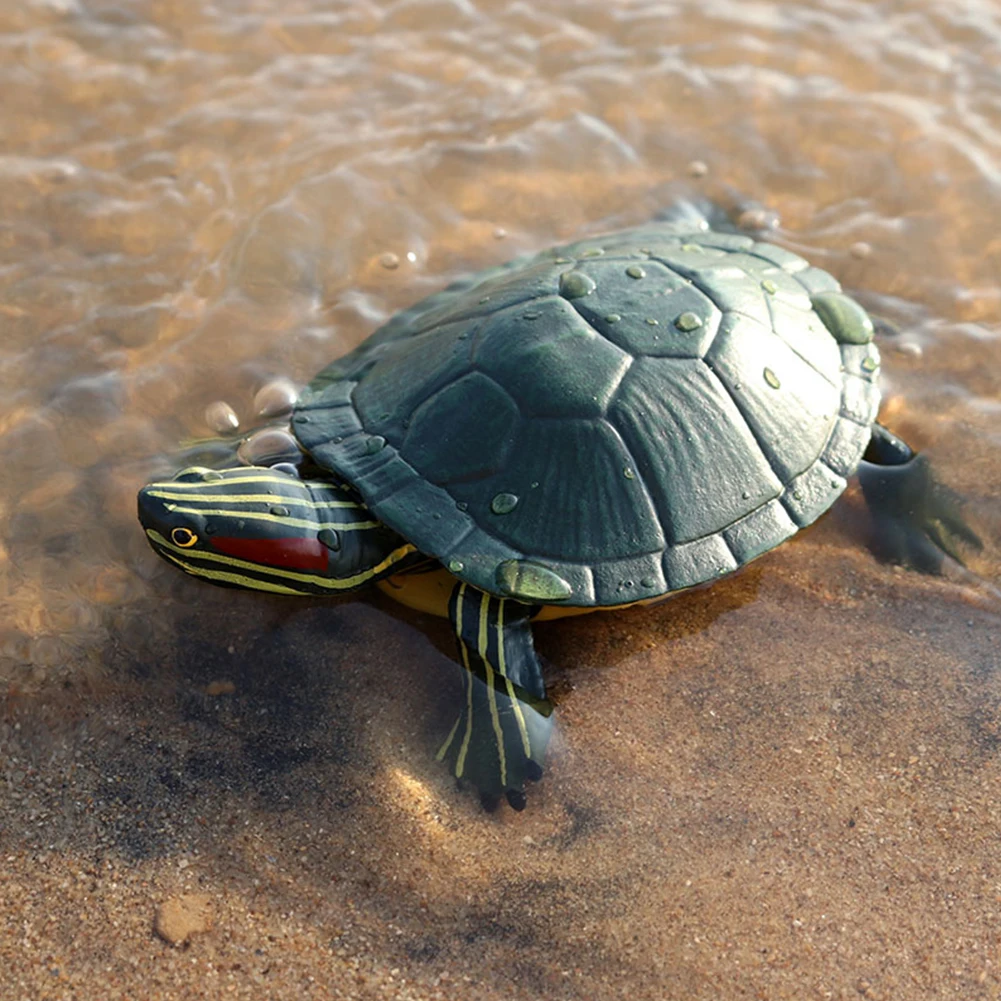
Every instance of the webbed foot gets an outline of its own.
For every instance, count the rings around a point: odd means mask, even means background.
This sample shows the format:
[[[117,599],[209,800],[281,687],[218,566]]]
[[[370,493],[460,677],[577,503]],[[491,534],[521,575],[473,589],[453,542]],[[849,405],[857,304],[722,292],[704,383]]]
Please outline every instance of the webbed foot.
[[[464,707],[436,757],[447,762],[456,778],[475,787],[485,808],[493,811],[504,797],[516,811],[525,808],[525,782],[541,779],[545,752],[553,727],[552,706],[545,697],[540,669],[531,638],[531,607],[512,600],[495,598],[460,581],[452,591],[449,608],[458,643],[460,662],[464,669]]]
[[[858,470],[861,489],[875,521],[873,549],[880,558],[931,574],[941,573],[946,555],[965,566],[967,554],[983,549],[982,540],[967,522],[962,512],[963,502],[958,494],[936,481],[927,458],[914,452],[901,440],[880,425],[874,423],[871,441]]]

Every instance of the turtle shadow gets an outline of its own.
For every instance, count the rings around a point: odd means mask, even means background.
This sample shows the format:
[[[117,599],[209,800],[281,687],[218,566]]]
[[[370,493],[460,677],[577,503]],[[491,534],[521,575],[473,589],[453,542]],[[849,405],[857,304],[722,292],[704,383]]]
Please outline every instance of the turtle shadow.
[[[81,675],[61,690],[7,701],[8,717],[18,723],[9,745],[10,753],[67,778],[39,799],[53,814],[52,824],[37,833],[38,844],[72,844],[101,856],[112,854],[136,861],[187,851],[199,830],[213,823],[227,829],[226,802],[271,815],[308,809],[334,815],[379,801],[379,771],[390,747],[402,746],[413,771],[445,789],[452,781],[432,755],[456,710],[462,687],[449,622],[407,609],[375,592],[361,600],[290,600],[240,592],[207,591],[198,582],[170,580],[163,601],[147,612],[159,621],[155,634],[139,628],[118,630],[99,656],[104,671],[97,677]],[[721,615],[754,599],[759,572],[754,568],[714,587],[676,596],[671,602],[614,615],[596,614],[542,624],[535,630],[549,688],[559,703],[571,697],[577,671],[611,668],[641,653],[651,642],[664,643],[706,628]],[[11,823],[0,840],[10,842],[19,826]],[[22,846],[34,843],[26,827]],[[136,611],[133,626],[147,618]]]
[[[292,796],[290,776],[308,771],[314,776],[305,795],[314,795],[337,811],[349,808],[359,795],[344,771],[358,768],[365,757],[358,726],[387,677],[373,634],[386,631],[382,615],[363,601],[295,599],[205,588],[200,583],[170,576],[156,598],[111,621],[111,635],[103,649],[91,656],[101,670],[67,670],[65,685],[31,694],[10,688],[6,694],[5,752],[41,769],[65,756],[74,781],[63,784],[58,800],[88,802],[82,825],[93,833],[93,849],[139,859],[167,854],[181,847],[181,830],[220,792],[252,801],[255,808],[271,813],[294,809],[304,793],[301,788]],[[39,844],[79,838],[71,814],[64,811],[53,827],[39,833]],[[419,663],[413,660],[393,666],[408,684]],[[3,825],[0,841],[16,834],[16,826]]]

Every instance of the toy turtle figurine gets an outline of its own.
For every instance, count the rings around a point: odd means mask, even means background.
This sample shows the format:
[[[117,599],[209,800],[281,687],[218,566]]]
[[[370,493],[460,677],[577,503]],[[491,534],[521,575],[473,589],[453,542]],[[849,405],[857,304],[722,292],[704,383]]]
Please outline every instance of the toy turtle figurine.
[[[302,464],[217,470],[195,467],[140,491],[139,515],[153,549],[181,570],[214,583],[286,594],[342,594],[373,583],[404,604],[451,618],[464,671],[464,707],[439,752],[457,777],[473,783],[488,807],[504,796],[518,810],[525,805],[524,781],[539,779],[552,721],[530,627],[535,620],[655,601],[731,573],[813,522],[832,505],[862,461],[879,467],[863,483],[867,499],[914,522],[948,553],[977,539],[939,496],[913,451],[875,422],[880,398],[872,321],[830,275],[782,248],[687,219],[637,228],[556,248],[468,278],[406,310],[314,379],[295,407],[291,428],[305,454]]]

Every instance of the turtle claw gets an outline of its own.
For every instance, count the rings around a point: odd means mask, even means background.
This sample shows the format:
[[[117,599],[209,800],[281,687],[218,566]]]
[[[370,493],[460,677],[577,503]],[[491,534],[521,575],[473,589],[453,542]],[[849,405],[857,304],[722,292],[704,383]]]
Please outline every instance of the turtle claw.
[[[504,798],[516,811],[524,810],[526,803],[525,782],[540,780],[544,770],[536,758],[544,756],[553,725],[552,711],[548,701],[527,697],[527,693],[516,690],[514,698],[496,691],[491,692],[476,676],[466,674],[465,681],[473,690],[466,693],[469,700],[436,756],[447,764],[462,786],[468,786],[477,792],[484,809],[492,813]]]
[[[543,768],[539,763],[532,759],[528,759],[525,763],[524,772],[526,780],[534,782],[540,781],[543,775]]]
[[[510,788],[504,791],[503,797],[514,810],[520,812],[526,808],[527,802],[525,790]],[[493,813],[497,811],[502,800],[502,796],[496,792],[481,790],[479,795],[481,806],[486,813]]]
[[[968,551],[979,552],[983,551],[983,543],[970,527],[963,522],[952,518],[941,518],[927,522],[925,527],[928,537],[933,545],[959,563],[965,565],[965,557]]]
[[[966,567],[969,555],[983,550],[983,541],[962,515],[963,502],[959,495],[935,480],[930,464],[924,455],[918,454],[901,463],[886,465],[863,461],[859,467],[859,477],[863,493],[874,518],[875,529],[872,547],[877,557],[927,573],[942,574],[946,556]]]
[[[523,790],[508,789],[506,793],[506,798],[510,806],[515,810],[519,812],[524,811],[526,804],[526,796]]]

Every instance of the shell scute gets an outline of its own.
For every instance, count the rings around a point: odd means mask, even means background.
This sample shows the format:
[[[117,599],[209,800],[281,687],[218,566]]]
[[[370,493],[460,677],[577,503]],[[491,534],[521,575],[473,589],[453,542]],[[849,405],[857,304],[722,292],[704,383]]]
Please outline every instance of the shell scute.
[[[412,414],[399,452],[402,459],[415,469],[426,470],[428,479],[442,486],[470,480],[479,480],[499,472],[506,464],[513,442],[509,429],[518,422],[518,408],[510,396],[488,376],[480,372],[470,372],[422,402]]]
[[[790,348],[784,340],[768,329],[743,318],[730,315],[725,320],[705,360],[725,386],[773,469],[785,483],[802,472],[818,457],[834,426],[840,405],[840,391]]]
[[[574,307],[588,323],[610,341],[634,356],[701,357],[711,342],[720,319],[720,312],[706,296],[675,271],[655,260],[630,266],[620,259],[597,259],[580,265],[595,282],[596,288],[590,295],[573,303]],[[700,322],[686,329],[676,321],[687,312]],[[635,268],[636,278],[628,273]]]
[[[530,319],[519,309],[505,311],[485,323],[478,340],[475,358],[477,368],[497,380],[517,403],[522,413],[530,417],[597,417],[603,413],[623,376],[632,363],[632,356],[602,337],[580,316],[571,304],[561,298],[552,298],[537,304]]]
[[[635,458],[640,477],[649,491],[670,544],[681,543],[720,531],[751,509],[780,494],[782,487],[726,388],[701,360],[645,358],[635,363],[608,415]]]
[[[458,483],[451,489],[455,497],[468,505],[468,513],[482,526],[517,553],[564,559],[571,553],[589,563],[626,558],[636,553],[662,550],[666,541],[655,508],[641,481],[628,479],[623,472],[634,461],[616,431],[604,420],[520,420],[506,466],[496,474],[481,480]],[[517,504],[501,514],[494,510],[493,499],[502,493],[517,497]]]

